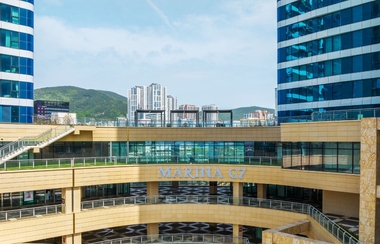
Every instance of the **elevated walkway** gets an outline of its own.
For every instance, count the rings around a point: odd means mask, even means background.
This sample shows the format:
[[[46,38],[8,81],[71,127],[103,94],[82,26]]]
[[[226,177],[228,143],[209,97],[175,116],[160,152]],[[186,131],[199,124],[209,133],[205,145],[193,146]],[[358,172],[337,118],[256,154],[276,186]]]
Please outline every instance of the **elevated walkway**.
[[[58,140],[75,131],[75,128],[70,125],[66,125],[64,124],[48,130],[39,135],[35,136],[29,136],[21,138],[18,140],[10,143],[0,148],[0,165],[9,160],[31,149],[36,148],[43,148],[48,145]]]

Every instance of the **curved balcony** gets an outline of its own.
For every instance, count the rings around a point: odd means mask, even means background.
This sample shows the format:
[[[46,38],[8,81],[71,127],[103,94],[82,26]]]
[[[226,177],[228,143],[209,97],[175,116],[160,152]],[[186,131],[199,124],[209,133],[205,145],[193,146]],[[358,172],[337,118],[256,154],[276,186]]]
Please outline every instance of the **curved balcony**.
[[[355,244],[360,242],[348,232],[311,205],[307,204],[276,200],[255,198],[243,197],[238,198],[226,196],[208,196],[210,195],[200,196],[198,195],[192,196],[172,195],[166,196],[142,196],[118,198],[94,200],[92,201],[85,201],[81,203],[82,210],[98,209],[100,208],[107,209],[119,206],[130,206],[154,204],[208,204],[225,205],[242,206],[260,208],[298,213],[305,214],[309,216],[318,223],[333,236],[342,243]]]

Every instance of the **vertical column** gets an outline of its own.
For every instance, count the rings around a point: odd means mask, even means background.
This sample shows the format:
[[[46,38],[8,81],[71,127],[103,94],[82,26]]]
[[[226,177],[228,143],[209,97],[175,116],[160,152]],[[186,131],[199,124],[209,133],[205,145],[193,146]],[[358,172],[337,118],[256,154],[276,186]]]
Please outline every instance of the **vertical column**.
[[[359,222],[360,241],[363,243],[380,243],[380,200],[376,196],[376,189],[380,182],[380,162],[379,158],[380,154],[380,139],[378,130],[380,129],[380,121],[375,118],[369,118],[367,119],[361,119],[361,140],[360,173],[360,199]]]
[[[257,188],[257,198],[267,198],[267,185],[265,184],[256,184]]]
[[[62,204],[64,204],[64,211],[62,211],[66,214],[71,214],[82,211],[81,210],[81,204],[82,188],[80,187],[76,187],[72,188],[63,188],[62,191]],[[72,235],[67,235],[62,237],[62,243],[65,244],[81,244],[82,240],[81,233],[73,233]],[[73,220],[73,231],[75,232],[75,223]]]
[[[147,198],[148,203],[154,203],[154,199],[149,197],[156,196],[159,194],[159,182],[147,182],[147,194],[148,200]],[[159,224],[157,223],[148,223],[147,226],[147,235],[155,235],[159,234]]]
[[[209,184],[209,194],[212,195],[216,195],[217,193],[217,182],[214,181],[210,181]]]
[[[157,196],[159,193],[159,182],[147,182],[147,194],[148,198],[150,196]]]
[[[243,183],[237,182],[233,182],[233,199],[234,205],[238,205],[240,202],[240,200],[243,196]],[[243,235],[243,226],[241,225],[233,224],[233,236],[236,237],[242,237]],[[235,243],[237,243],[236,241]]]

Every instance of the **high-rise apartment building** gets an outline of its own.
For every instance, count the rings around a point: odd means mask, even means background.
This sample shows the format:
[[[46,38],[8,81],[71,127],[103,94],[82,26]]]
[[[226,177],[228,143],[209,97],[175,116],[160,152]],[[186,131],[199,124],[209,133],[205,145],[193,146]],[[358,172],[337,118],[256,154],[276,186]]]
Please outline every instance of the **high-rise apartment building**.
[[[315,0],[311,1],[289,0],[277,1],[278,25],[278,65],[277,110],[279,121],[287,121],[291,118],[303,117],[309,120],[313,118],[313,113],[317,112],[322,114],[330,111],[358,109],[372,109],[380,106],[380,0],[335,0],[331,1]],[[373,116],[373,111],[360,111],[366,118],[366,114]],[[344,113],[346,117],[351,113]],[[358,114],[351,114],[354,118]]]
[[[153,83],[148,86],[136,86],[128,90],[127,94],[128,104],[128,113],[127,118],[130,123],[135,120],[135,111],[138,110],[165,110],[165,120],[168,121],[170,117],[170,110],[177,109],[177,98],[167,94],[167,89],[168,88],[156,83]],[[153,113],[144,113],[139,115],[139,120],[160,120],[161,118],[159,114]]]
[[[1,22],[0,40],[0,122],[15,123],[33,123],[33,80],[34,70],[33,66],[34,50],[34,0],[8,0],[6,1],[0,0],[0,24]]]
[[[218,113],[208,113],[204,119],[207,119],[204,121],[206,121],[211,124],[214,124],[218,122]],[[218,110],[218,107],[214,104],[209,104],[211,105],[206,105],[202,106],[202,111],[207,110]]]
[[[167,121],[170,120],[170,111],[172,110],[176,110],[177,108],[177,98],[170,95],[167,96],[167,100],[166,105],[167,103],[166,109],[166,113]],[[177,118],[175,114],[174,120],[175,119]]]
[[[127,97],[127,107],[128,105],[127,118],[130,124],[132,122],[135,120],[135,111],[138,110],[142,110],[147,109],[147,90],[146,86],[136,86],[129,89],[128,88]],[[143,113],[139,119],[143,119],[144,117]]]

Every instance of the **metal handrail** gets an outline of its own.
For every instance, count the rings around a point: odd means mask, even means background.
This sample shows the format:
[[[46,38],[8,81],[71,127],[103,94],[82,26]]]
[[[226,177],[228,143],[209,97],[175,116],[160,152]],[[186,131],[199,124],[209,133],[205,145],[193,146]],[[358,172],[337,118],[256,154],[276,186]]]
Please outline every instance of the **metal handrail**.
[[[187,203],[192,204],[214,204],[233,205],[257,207],[264,208],[308,214],[336,238],[343,243],[352,244],[360,243],[358,239],[330,219],[310,204],[306,204],[279,200],[256,198],[223,196],[203,195],[195,195],[191,196],[185,195],[160,195],[156,196],[138,196],[102,199],[89,201],[84,201],[80,204],[82,209],[91,209],[125,205],[163,204]]]
[[[200,158],[195,157],[194,159],[186,157],[169,156],[157,157],[142,157],[138,156],[128,157],[104,156],[106,157],[86,157],[64,158],[31,159],[15,160],[10,160],[4,163],[0,170],[5,170],[3,171],[12,170],[37,169],[57,168],[80,167],[104,166],[138,164],[231,164],[252,165],[281,166],[281,158],[261,156],[237,157],[220,157],[213,159],[204,157]]]
[[[12,210],[4,211],[0,211],[0,222],[3,221],[7,221],[25,218],[30,217],[37,217],[42,215],[62,213],[64,208],[64,204],[59,204],[57,205],[49,205],[30,208],[24,208]]]
[[[46,142],[53,138],[54,138],[66,132],[71,128],[73,128],[69,125],[63,124],[53,128],[52,128],[36,136],[29,136],[23,137],[19,139],[18,140],[7,144],[0,148],[0,158],[4,158],[7,155],[22,148],[30,146],[37,146],[38,144]]]
[[[167,234],[145,235],[138,236],[119,238],[117,239],[94,242],[91,244],[113,244],[136,243],[173,243],[171,242],[180,243],[228,243],[232,244],[235,243],[239,243],[250,244],[248,237],[241,237],[224,235],[212,234],[207,234],[185,233],[175,233],[173,234]]]

